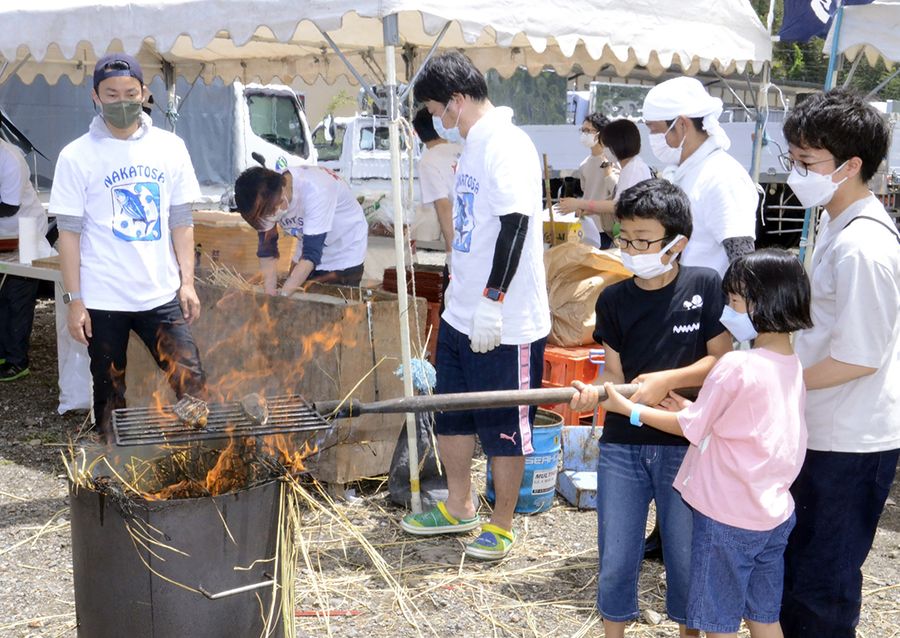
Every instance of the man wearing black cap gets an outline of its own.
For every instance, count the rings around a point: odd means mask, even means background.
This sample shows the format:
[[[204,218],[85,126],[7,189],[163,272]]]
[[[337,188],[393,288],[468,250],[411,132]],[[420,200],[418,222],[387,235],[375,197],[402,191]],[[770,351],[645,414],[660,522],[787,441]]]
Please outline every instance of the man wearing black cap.
[[[108,436],[112,410],[124,407],[126,348],[132,330],[144,341],[178,396],[205,396],[205,381],[198,354],[189,326],[199,315],[200,305],[194,286],[194,248],[191,205],[201,195],[187,149],[180,137],[152,126],[152,121],[141,109],[147,90],[140,65],[131,55],[116,53],[104,56],[95,65],[92,97],[100,113],[93,119],[88,132],[65,147],[58,158],[49,209],[57,217],[60,233],[59,244],[69,331],[76,340],[88,346],[94,390],[94,413],[102,433]]]

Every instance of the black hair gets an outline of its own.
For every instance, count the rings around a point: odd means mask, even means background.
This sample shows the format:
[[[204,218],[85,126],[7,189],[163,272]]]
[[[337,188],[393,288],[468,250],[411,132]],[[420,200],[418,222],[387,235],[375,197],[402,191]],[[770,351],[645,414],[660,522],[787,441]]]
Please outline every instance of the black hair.
[[[263,222],[273,214],[281,196],[284,182],[281,173],[262,167],[253,167],[246,170],[237,178],[234,188],[235,205],[242,217],[250,226],[259,231],[265,230]]]
[[[603,130],[601,136],[603,145],[610,149],[617,159],[621,161],[638,155],[641,147],[641,139],[638,127],[630,120],[623,118],[610,122]]]
[[[703,133],[707,133],[706,132],[703,125],[703,117],[689,117],[689,119],[696,131]],[[675,119],[671,119],[669,120],[665,120],[667,127],[671,127]]]
[[[810,283],[805,270],[799,260],[792,254],[782,249],[767,248],[739,257],[732,262],[724,275],[722,287],[725,294],[737,294],[745,299],[752,325],[760,333],[787,333],[812,327],[810,312]]]
[[[682,189],[667,180],[654,178],[642,181],[622,192],[615,206],[615,216],[617,220],[644,219],[656,220],[663,226],[667,237],[674,237],[679,234],[689,239],[692,233],[692,221],[689,199]]]
[[[415,115],[412,122],[417,135],[424,144],[440,138],[434,127],[432,116],[424,106]]]
[[[585,117],[585,121],[590,123],[592,127],[596,130],[598,134],[602,134],[606,126],[610,123],[610,119],[601,113],[597,112],[594,112]]]
[[[448,104],[454,93],[471,97],[474,101],[481,102],[488,98],[487,84],[483,75],[466,56],[457,51],[449,51],[432,58],[423,66],[414,87],[414,98],[420,102],[431,100],[444,104]]]
[[[888,125],[880,113],[855,92],[844,89],[834,89],[828,92],[812,95],[799,104],[790,112],[783,126],[783,131],[786,141],[796,146],[827,150],[834,156],[837,167],[853,157],[859,157],[862,161],[860,176],[867,183],[875,173],[888,151],[890,136]]]

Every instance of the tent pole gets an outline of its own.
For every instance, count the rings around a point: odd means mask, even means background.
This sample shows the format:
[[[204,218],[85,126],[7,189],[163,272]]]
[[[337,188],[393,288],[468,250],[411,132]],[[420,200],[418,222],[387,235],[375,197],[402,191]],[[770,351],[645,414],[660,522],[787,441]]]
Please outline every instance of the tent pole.
[[[759,184],[759,176],[760,172],[762,148],[765,142],[766,126],[769,112],[768,95],[768,88],[770,81],[771,64],[768,60],[763,63],[762,75],[758,90],[756,117],[754,136],[753,151],[751,163],[751,174],[754,184]]]
[[[412,89],[418,76],[425,64],[432,56],[450,27],[451,23],[448,21],[444,26],[436,38],[434,42],[411,79],[409,81],[406,87],[400,94],[400,100],[403,101]]]
[[[834,19],[833,35],[824,87],[825,92],[832,89],[836,84],[839,68],[837,62],[841,55],[839,51],[839,40],[844,8],[842,0],[838,0],[837,8]],[[815,226],[812,220],[814,209],[806,209],[804,216],[804,221],[800,239],[799,252],[800,261],[806,265],[811,263],[810,257],[815,239]]]
[[[401,163],[399,141],[399,133],[400,103],[398,97],[395,52],[395,47],[399,42],[399,29],[397,13],[383,17],[383,35],[385,47],[386,65],[387,95],[390,120],[389,133],[394,224],[394,235],[397,276],[397,288],[400,324],[400,339],[403,374],[404,397],[413,397],[413,386],[409,321],[409,309],[405,263],[405,242]],[[415,413],[406,413],[406,425],[409,459],[411,506],[413,513],[420,513],[422,509],[419,476],[419,464],[417,442],[417,426]]]
[[[377,104],[379,99],[372,87],[355,68],[333,40],[325,31],[318,29],[323,37],[343,62],[349,71],[375,102]]]

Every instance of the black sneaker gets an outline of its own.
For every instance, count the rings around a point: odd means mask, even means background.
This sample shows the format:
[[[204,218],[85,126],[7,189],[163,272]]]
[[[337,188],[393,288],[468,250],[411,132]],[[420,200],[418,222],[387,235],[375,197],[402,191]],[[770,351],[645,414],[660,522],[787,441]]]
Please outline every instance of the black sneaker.
[[[0,382],[13,381],[24,377],[30,374],[30,371],[28,367],[23,368],[17,365],[10,363],[3,363],[0,367]]]

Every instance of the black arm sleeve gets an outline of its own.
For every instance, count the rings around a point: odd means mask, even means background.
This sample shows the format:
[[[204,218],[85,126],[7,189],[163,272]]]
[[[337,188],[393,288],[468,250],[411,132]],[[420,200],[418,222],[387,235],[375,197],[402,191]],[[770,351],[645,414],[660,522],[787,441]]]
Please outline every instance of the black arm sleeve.
[[[20,207],[19,205],[15,205],[0,203],[0,218],[4,218],[13,216],[17,213]]]
[[[487,288],[495,288],[505,293],[510,285],[511,281],[517,270],[528,229],[529,220],[527,216],[517,213],[500,216],[501,228],[495,246],[492,268],[487,283]]]
[[[723,246],[725,249],[728,260],[732,262],[739,257],[754,252],[755,248],[754,239],[748,236],[740,237],[727,238],[723,240]]]

